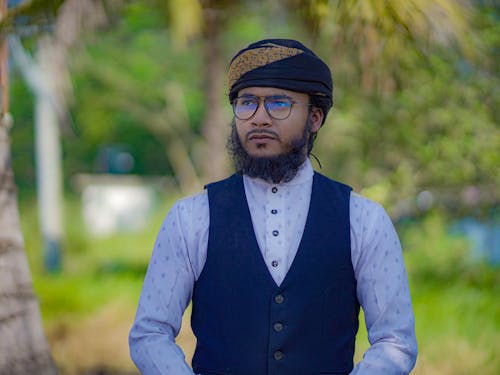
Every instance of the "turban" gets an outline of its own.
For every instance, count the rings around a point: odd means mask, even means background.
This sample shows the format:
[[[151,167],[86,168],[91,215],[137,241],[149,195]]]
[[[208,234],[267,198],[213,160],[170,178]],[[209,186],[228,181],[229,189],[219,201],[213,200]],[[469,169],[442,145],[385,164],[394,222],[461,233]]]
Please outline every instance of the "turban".
[[[274,87],[328,98],[332,103],[333,87],[330,69],[320,58],[298,41],[286,39],[266,39],[252,44],[238,52],[231,61],[229,69],[229,100],[233,100],[241,89],[248,87]]]

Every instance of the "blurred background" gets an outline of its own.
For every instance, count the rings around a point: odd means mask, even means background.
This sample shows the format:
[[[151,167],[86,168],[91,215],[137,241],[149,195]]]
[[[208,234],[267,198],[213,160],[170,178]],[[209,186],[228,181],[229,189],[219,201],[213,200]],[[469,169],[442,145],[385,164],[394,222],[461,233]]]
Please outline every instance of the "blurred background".
[[[158,227],[174,201],[231,172],[225,149],[232,113],[227,97],[226,69],[234,52],[261,38],[296,38],[311,48],[332,66],[335,104],[318,136],[313,152],[321,162],[312,165],[324,174],[353,186],[356,191],[383,204],[393,219],[402,241],[416,316],[419,357],[413,374],[500,374],[500,155],[500,4],[494,0],[383,0],[245,0],[93,0],[5,1],[0,24],[3,46],[1,50],[2,121],[7,137],[0,137],[1,173],[14,172],[15,188],[0,180],[0,237],[22,232],[25,241],[15,242],[28,259],[18,258],[12,269],[27,261],[30,272],[22,287],[32,282],[50,352],[61,374],[137,374],[128,354],[127,337]],[[189,308],[178,340],[190,362],[194,343],[189,327]],[[14,306],[6,290],[7,279],[0,277],[0,306]],[[362,327],[358,337],[356,361],[369,345]],[[0,269],[9,271],[8,251],[0,251]],[[0,309],[0,328],[8,324]],[[19,218],[15,209],[16,190]]]

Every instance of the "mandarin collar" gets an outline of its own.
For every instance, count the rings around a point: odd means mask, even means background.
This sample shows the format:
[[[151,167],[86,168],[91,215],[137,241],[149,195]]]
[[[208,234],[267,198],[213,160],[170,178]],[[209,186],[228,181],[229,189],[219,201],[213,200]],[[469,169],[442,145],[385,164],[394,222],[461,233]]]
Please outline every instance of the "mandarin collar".
[[[284,187],[302,184],[309,181],[313,178],[314,172],[309,158],[307,158],[299,168],[294,178],[288,182],[275,184],[276,183],[269,182],[259,178],[250,177],[246,175],[243,175],[245,182],[248,182],[262,186],[269,187],[276,186],[280,186]]]

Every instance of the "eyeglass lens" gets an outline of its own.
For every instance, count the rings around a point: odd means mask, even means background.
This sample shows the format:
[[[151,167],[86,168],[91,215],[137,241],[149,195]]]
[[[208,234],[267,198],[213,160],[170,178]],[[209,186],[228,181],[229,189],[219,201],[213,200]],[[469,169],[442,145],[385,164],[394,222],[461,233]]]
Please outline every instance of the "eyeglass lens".
[[[273,119],[286,119],[290,114],[292,103],[291,98],[277,96],[263,98],[266,111]],[[234,114],[237,118],[242,120],[246,120],[250,118],[254,115],[258,108],[261,98],[252,96],[237,97],[233,103]]]

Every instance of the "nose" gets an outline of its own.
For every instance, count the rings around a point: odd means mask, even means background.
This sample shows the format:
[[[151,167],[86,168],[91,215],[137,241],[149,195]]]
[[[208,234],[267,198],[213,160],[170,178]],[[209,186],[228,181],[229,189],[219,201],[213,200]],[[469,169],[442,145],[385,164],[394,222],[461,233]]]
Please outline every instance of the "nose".
[[[259,104],[257,109],[252,118],[252,125],[257,126],[270,126],[272,121],[272,119],[268,113],[265,107],[264,102],[263,100],[259,100]]]

